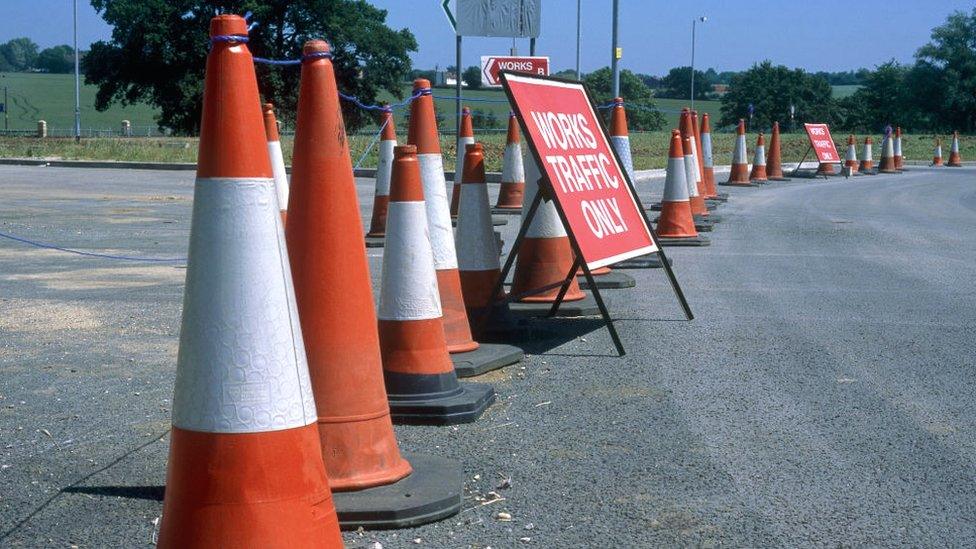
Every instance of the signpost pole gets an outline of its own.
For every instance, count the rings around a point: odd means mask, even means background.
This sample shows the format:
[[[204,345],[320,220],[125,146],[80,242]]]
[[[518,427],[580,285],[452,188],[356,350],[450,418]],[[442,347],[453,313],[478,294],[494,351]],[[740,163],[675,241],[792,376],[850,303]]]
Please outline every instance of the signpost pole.
[[[577,14],[576,37],[576,79],[581,80],[580,64],[581,50],[581,0],[577,0]]]
[[[461,66],[462,60],[462,35],[456,34],[456,68],[455,72],[456,82],[456,107],[455,111],[456,117],[456,138],[459,138],[460,133],[462,106],[462,83],[461,76],[462,70]],[[458,176],[457,182],[460,176]]]
[[[9,115],[8,110],[9,112],[8,93],[8,87],[4,85],[4,129],[5,131],[9,129]]]
[[[618,54],[618,22],[619,0],[613,0],[612,5],[612,56],[611,63],[613,90],[613,97],[620,97],[619,69]]]

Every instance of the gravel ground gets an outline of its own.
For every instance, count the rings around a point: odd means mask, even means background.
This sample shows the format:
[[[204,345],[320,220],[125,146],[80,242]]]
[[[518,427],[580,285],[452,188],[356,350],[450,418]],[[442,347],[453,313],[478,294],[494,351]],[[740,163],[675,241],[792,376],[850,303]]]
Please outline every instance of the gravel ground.
[[[349,547],[479,547],[808,546],[884,545],[973,547],[976,543],[976,414],[972,406],[976,349],[976,169],[913,169],[901,175],[777,183],[761,188],[732,189],[709,248],[668,248],[697,319],[685,322],[661,271],[627,271],[639,281],[635,289],[606,291],[628,355],[616,359],[608,334],[593,320],[539,321],[555,337],[528,342],[525,362],[475,379],[495,385],[499,401],[475,424],[447,428],[397,427],[402,449],[446,455],[464,462],[466,498],[462,514],[442,522],[404,531],[347,533]],[[74,256],[0,239],[0,547],[131,547],[150,544],[161,505],[184,270],[179,263],[132,263]],[[71,247],[134,256],[179,257],[186,253],[193,173],[0,166],[0,231]],[[372,181],[358,180],[361,202],[368,206]],[[376,286],[382,250],[369,250]],[[641,183],[651,197],[660,193],[660,179]],[[516,230],[514,220],[503,230],[510,241]]]

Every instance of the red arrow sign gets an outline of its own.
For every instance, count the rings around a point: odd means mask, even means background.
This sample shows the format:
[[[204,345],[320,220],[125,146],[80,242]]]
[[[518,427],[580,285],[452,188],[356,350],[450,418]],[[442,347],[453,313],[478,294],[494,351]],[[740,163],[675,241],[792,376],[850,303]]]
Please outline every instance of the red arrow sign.
[[[481,56],[482,86],[500,86],[501,84],[498,74],[502,70],[545,76],[549,75],[549,57],[509,56]]]

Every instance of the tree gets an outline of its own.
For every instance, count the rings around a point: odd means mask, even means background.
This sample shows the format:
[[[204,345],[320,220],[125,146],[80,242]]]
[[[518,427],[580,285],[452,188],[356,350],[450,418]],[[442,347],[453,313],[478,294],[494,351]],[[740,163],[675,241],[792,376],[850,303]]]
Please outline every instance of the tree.
[[[59,45],[42,50],[39,54],[37,60],[37,68],[50,73],[68,73],[73,72],[74,66],[74,51],[72,47],[67,45]]]
[[[114,103],[129,104],[147,102],[161,109],[157,119],[160,126],[182,134],[198,133],[199,127],[206,56],[209,48],[208,22],[217,10],[229,13],[253,12],[252,20],[258,24],[250,33],[248,47],[255,56],[278,59],[298,59],[305,41],[322,37],[330,43],[337,82],[341,92],[355,96],[365,103],[375,103],[380,89],[402,98],[402,81],[411,68],[407,53],[418,48],[414,37],[406,28],[395,32],[384,24],[387,12],[360,0],[296,0],[285,2],[274,0],[92,0],[93,7],[113,29],[111,40],[96,42],[86,58],[86,82],[98,86],[96,109],[104,110]],[[299,68],[257,65],[259,87],[264,99],[275,103],[281,118],[292,121],[297,107]],[[354,131],[371,120],[372,115],[343,100],[342,106],[346,127]]]
[[[808,73],[801,69],[791,70],[784,66],[774,66],[768,60],[732,77],[728,92],[722,98],[720,126],[737,125],[738,119],[749,119],[749,104],[754,105],[752,128],[770,128],[773,121],[789,121],[790,105],[795,105],[797,122],[822,122],[831,123],[836,115],[836,106],[832,98],[832,89],[825,79]]]
[[[0,69],[8,71],[26,71],[35,67],[38,56],[38,45],[27,37],[21,37],[10,40],[0,46]]]
[[[657,92],[656,96],[666,98],[687,99],[690,93],[691,77],[691,68],[688,66],[672,68],[666,76],[662,79],[661,86],[661,90]],[[695,99],[702,100],[706,98],[706,93],[711,90],[711,84],[715,82],[704,72],[697,70],[695,72]]]
[[[976,51],[976,7],[970,15],[957,11],[948,16],[946,23],[932,30],[930,42],[916,52],[916,65],[913,83],[923,82],[928,84],[928,92],[924,95],[917,93],[912,94],[919,100],[919,107],[931,115],[932,122],[942,129],[958,129],[970,132],[976,128]]]
[[[462,74],[462,81],[467,85],[469,89],[480,89],[482,84],[481,77],[481,69],[477,66],[470,66],[464,70]]]
[[[664,116],[657,109],[653,100],[651,91],[638,76],[628,70],[621,70],[620,75],[620,92],[625,101],[627,112],[628,123],[631,129],[642,131],[651,131],[663,128],[665,124]],[[585,75],[584,82],[598,105],[603,105],[613,100],[612,89],[612,74],[609,66]],[[609,109],[603,110],[605,118],[609,120]]]
[[[908,68],[892,60],[878,66],[865,77],[861,88],[849,97],[840,101],[839,105],[845,116],[841,122],[846,128],[876,132],[888,124],[901,124],[906,121],[910,111],[917,110],[910,105],[915,99],[906,101],[905,84]]]

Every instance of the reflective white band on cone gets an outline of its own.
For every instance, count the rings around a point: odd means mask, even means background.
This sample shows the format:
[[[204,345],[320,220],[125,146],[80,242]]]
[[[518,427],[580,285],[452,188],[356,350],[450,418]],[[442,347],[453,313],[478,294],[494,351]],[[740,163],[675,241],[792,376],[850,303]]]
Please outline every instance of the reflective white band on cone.
[[[669,158],[668,163],[664,188],[664,193],[662,197],[662,202],[689,202],[689,187],[685,173],[685,160],[683,156],[682,158]]]
[[[376,173],[375,196],[388,196],[389,194],[392,169],[392,165],[394,157],[394,148],[397,144],[397,140],[381,140],[378,145],[379,160]]]
[[[431,246],[433,251],[435,270],[457,269],[457,262],[449,203],[446,191],[446,181],[444,175],[442,157],[440,153],[426,153],[417,155],[420,169],[426,207]]]
[[[525,181],[525,176],[520,143],[510,143],[506,145],[503,158],[502,182],[515,183],[521,183]]]
[[[893,140],[893,146],[894,156],[902,156],[902,144],[901,137],[895,137]]]
[[[713,168],[713,162],[712,143],[710,133],[702,133],[702,143],[703,165],[706,168]]]
[[[959,151],[959,144],[958,139],[954,137],[951,146],[950,152],[953,153],[958,153]]]
[[[268,141],[268,148],[273,174],[277,200],[279,210],[287,210],[289,197],[289,186],[288,177],[279,140],[278,141]]]
[[[457,142],[457,151],[455,173],[453,183],[458,186],[461,182],[463,172],[464,158],[467,145],[475,143],[475,138],[472,136],[461,136]]]
[[[871,143],[864,143],[862,151],[862,160],[871,161],[873,160],[873,147]]]
[[[482,271],[500,268],[499,253],[492,223],[488,196],[487,185],[478,183],[462,183],[459,206],[460,213],[457,225],[458,236],[457,241],[459,245],[457,250],[458,266],[460,271]]]
[[[748,164],[747,153],[746,139],[745,135],[738,135],[735,147],[733,159],[733,164]]]
[[[610,139],[613,147],[620,159],[631,181],[634,181],[634,172],[631,148],[629,140],[629,136],[623,135],[624,136],[611,135]]]
[[[562,223],[555,206],[551,201],[542,200],[537,210],[534,218],[525,235],[526,238],[543,238],[566,237],[567,233]],[[526,176],[524,198],[521,218],[523,223],[538,190],[537,182],[540,177],[540,173],[533,157],[529,154],[524,159],[525,172]]]
[[[273,180],[269,178],[201,178],[196,181],[183,311],[172,416],[172,426],[189,431],[221,433],[250,433],[282,430],[310,425],[317,420],[287,253]],[[283,272],[283,277],[267,277],[268,272]]]
[[[701,165],[699,164],[697,150],[697,143],[695,135],[690,135],[690,141],[692,150],[691,154],[694,164],[694,177],[696,185],[704,180],[703,175],[700,169]]]
[[[699,195],[697,184],[693,175],[693,174],[697,172],[697,167],[694,159],[692,155],[686,154],[683,158],[686,183],[689,197],[698,197]]]
[[[384,258],[382,267],[380,301],[377,315],[379,320],[405,321],[410,320],[426,320],[442,317],[442,311],[432,255],[426,252],[431,246],[427,233],[427,214],[425,202],[415,201],[405,202],[393,201],[389,203]]]
[[[846,154],[846,160],[856,162],[857,160],[855,145],[851,144],[848,148]]]
[[[765,150],[765,146],[760,145],[756,147],[754,155],[754,165],[765,166],[766,164]]]

